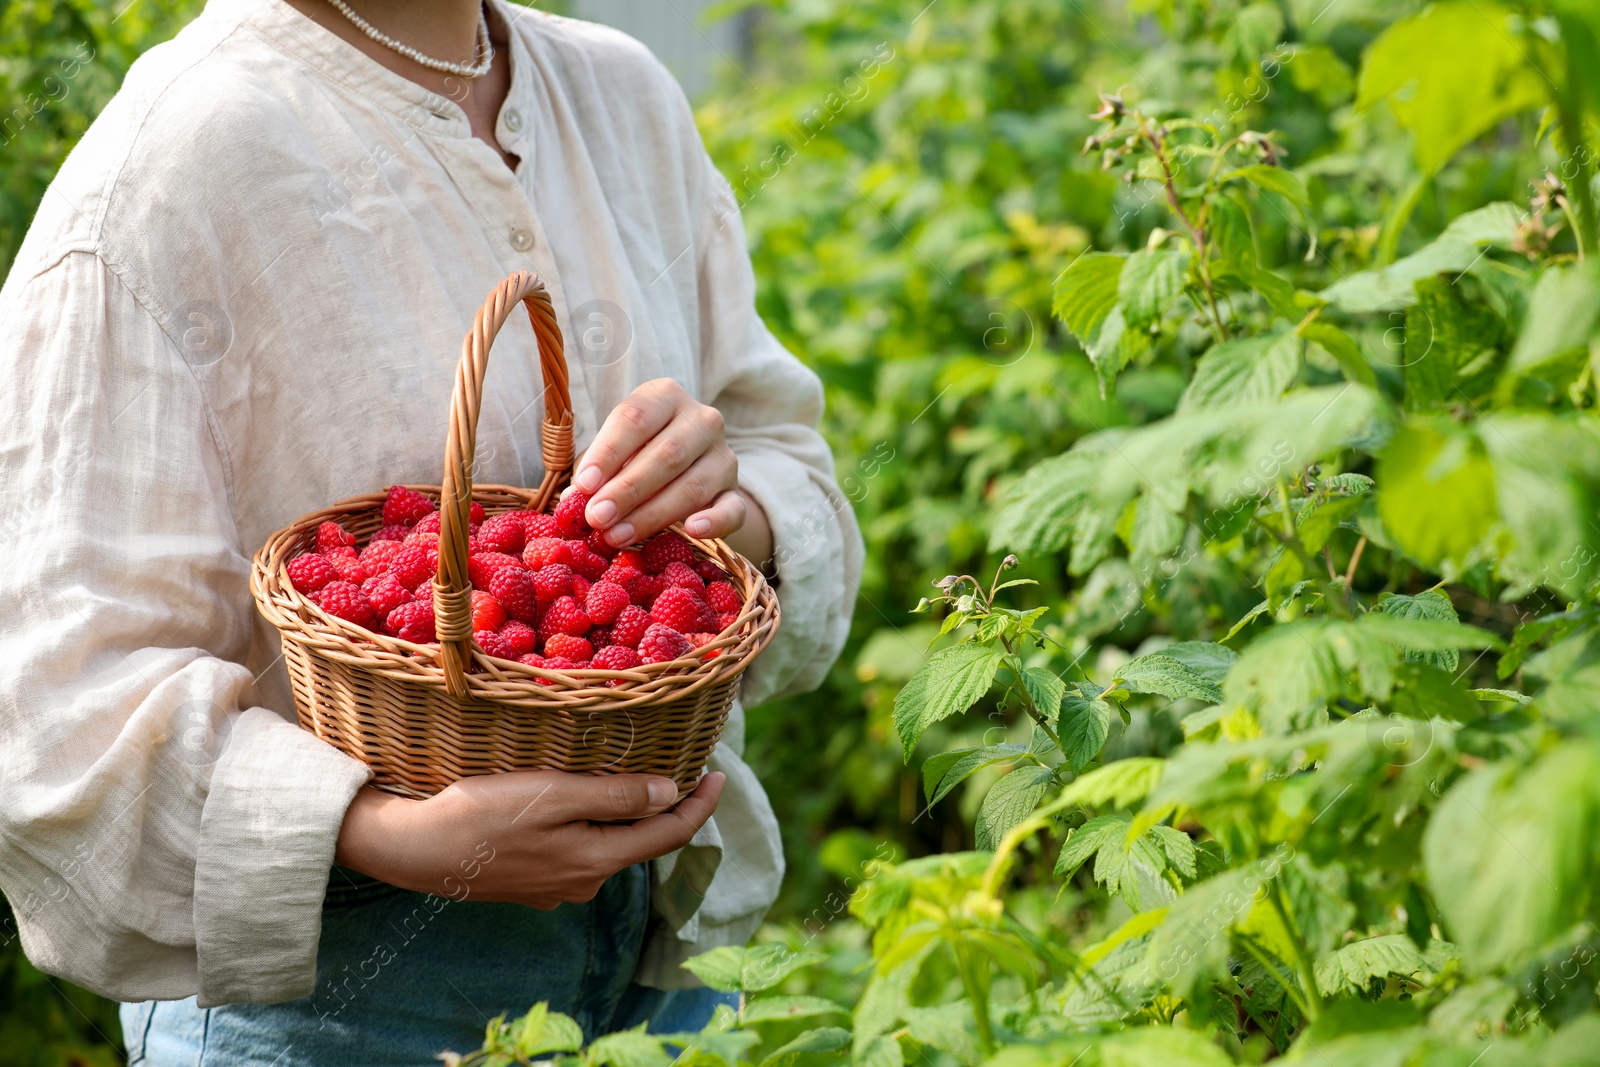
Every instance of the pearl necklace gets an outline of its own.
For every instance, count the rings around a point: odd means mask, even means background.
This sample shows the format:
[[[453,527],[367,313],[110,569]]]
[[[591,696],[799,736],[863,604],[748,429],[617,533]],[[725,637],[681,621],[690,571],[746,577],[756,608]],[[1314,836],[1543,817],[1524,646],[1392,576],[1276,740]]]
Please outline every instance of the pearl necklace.
[[[481,77],[491,69],[494,53],[485,16],[481,8],[475,56],[483,57],[475,63],[456,63],[433,58],[383,33],[358,15],[344,0],[327,0],[330,4],[372,40],[428,69],[469,79]]]

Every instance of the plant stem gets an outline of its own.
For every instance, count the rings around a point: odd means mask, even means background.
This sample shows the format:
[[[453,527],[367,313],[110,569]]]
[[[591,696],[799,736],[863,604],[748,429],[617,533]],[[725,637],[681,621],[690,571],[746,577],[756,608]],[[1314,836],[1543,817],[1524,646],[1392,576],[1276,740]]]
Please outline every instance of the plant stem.
[[[995,1053],[995,1044],[988,1013],[988,992],[975,970],[975,965],[968,952],[957,946],[953,948],[957,961],[957,965],[967,997],[973,1008],[974,1021],[980,1048],[986,1058]]]
[[[1320,1016],[1321,1000],[1315,977],[1315,968],[1303,943],[1300,932],[1283,898],[1282,882],[1274,878],[1269,898],[1289,936],[1295,957],[1295,964],[1304,992],[1308,1009],[1307,1017],[1314,1021]]]

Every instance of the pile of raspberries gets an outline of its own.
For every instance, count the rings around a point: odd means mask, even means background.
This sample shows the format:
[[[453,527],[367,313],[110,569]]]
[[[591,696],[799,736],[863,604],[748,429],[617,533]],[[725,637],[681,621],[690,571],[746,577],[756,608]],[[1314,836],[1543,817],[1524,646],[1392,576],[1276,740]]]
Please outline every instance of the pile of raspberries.
[[[479,504],[471,503],[469,555],[474,642],[486,655],[555,670],[590,669],[623,670],[686,657],[735,623],[743,606],[741,597],[715,563],[696,559],[689,541],[667,530],[632,548],[615,549],[583,519],[589,496],[573,489],[550,515],[517,510],[487,517]],[[383,524],[359,552],[355,537],[336,522],[323,522],[316,531],[314,548],[289,560],[287,570],[295,589],[332,615],[373,631],[419,644],[436,642],[432,581],[437,572],[440,519],[435,502],[413,489],[393,485],[383,506]]]

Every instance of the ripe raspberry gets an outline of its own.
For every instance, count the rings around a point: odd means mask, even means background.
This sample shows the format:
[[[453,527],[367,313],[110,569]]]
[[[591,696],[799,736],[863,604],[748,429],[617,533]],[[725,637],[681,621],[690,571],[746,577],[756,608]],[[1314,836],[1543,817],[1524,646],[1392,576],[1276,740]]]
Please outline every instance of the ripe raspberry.
[[[486,512],[482,505],[476,501],[469,501],[469,524],[475,526],[480,526],[487,518]]]
[[[421,533],[431,533],[436,534],[440,533],[442,524],[441,517],[438,512],[434,511],[417,521],[412,532]]]
[[[386,523],[413,525],[418,521],[437,510],[435,503],[419,492],[400,485],[394,485],[389,488],[387,497],[383,505],[383,518]]]
[[[428,582],[437,572],[437,552],[421,545],[405,545],[401,549],[390,562],[389,570],[406,588],[414,590]]]
[[[569,541],[568,545],[572,555],[572,561],[570,565],[576,573],[580,574],[592,581],[599,579],[609,567],[608,560],[592,552],[580,541]]]
[[[671,661],[687,655],[691,649],[689,642],[683,635],[665,625],[655,623],[650,626],[640,643],[638,651],[642,662],[647,664]]]
[[[653,621],[666,625],[683,634],[705,631],[708,627],[702,624],[706,619],[708,609],[702,600],[691,591],[676,586],[663,591],[652,606],[650,613]]]
[[[668,564],[675,561],[690,565],[694,559],[693,549],[689,542],[677,533],[670,531],[663,531],[647,540],[642,551],[645,571],[651,574],[660,574]]]
[[[627,589],[635,579],[643,574],[642,570],[615,561],[601,576],[600,580],[612,583]]]
[[[719,628],[719,632],[725,631],[734,626],[738,620],[738,612],[726,612],[720,613],[717,617],[717,625]]]
[[[435,617],[431,602],[411,601],[400,605],[390,612],[385,622],[387,630],[400,639],[419,644],[436,643]]]
[[[620,612],[612,629],[612,644],[635,649],[653,621],[647,611],[631,603]]]
[[[580,667],[577,662],[561,657],[546,657],[542,666],[548,669],[556,671],[570,671]],[[544,678],[543,681],[550,682],[558,682],[559,679]]]
[[[330,561],[321,555],[308,553],[297,556],[288,562],[286,569],[293,588],[303,595],[309,595],[318,591],[337,579],[338,575]]]
[[[632,548],[620,550],[613,559],[613,565],[624,566],[641,573],[646,571],[642,551]]]
[[[663,580],[657,576],[646,574],[641,574],[631,582],[627,588],[634,603],[647,609],[653,606],[657,598],[666,586]]]
[[[403,546],[399,540],[391,540],[371,541],[367,547],[360,552],[360,558],[369,563],[380,572],[387,571],[396,555],[402,550]]]
[[[520,556],[526,543],[526,528],[521,516],[513,512],[493,516],[485,522],[478,533],[478,540],[487,551],[507,553]]]
[[[320,591],[320,604],[323,610],[329,614],[364,627],[371,627],[375,621],[370,604],[358,585],[345,581],[333,581]]]
[[[553,512],[561,536],[568,538],[582,538],[591,532],[591,528],[584,516],[584,512],[590,499],[590,495],[574,488],[564,496]]]
[[[414,531],[404,539],[403,544],[412,545],[422,545],[432,548],[437,549],[440,540],[438,532],[418,532]]]
[[[377,619],[384,620],[397,607],[412,600],[411,592],[403,586],[401,582],[390,573],[383,573],[373,577],[363,584],[362,589],[372,607]]]
[[[467,542],[468,553],[469,557],[484,553],[486,550],[475,535],[469,535]]]
[[[699,649],[716,639],[717,634],[701,632],[702,633],[693,633],[685,635],[693,649]]]
[[[591,622],[588,617],[570,596],[563,596],[555,601],[541,619],[538,630],[540,637],[547,641],[552,636],[559,633],[574,636],[581,636],[590,628]]]
[[[592,646],[597,650],[613,644],[612,627],[601,625],[593,625],[586,635]]]
[[[741,597],[731,584],[725,581],[716,581],[708,584],[705,588],[704,599],[711,608],[718,613],[737,612],[742,609],[743,603]]]
[[[553,538],[560,539],[561,535],[559,526],[553,515],[545,513],[531,513],[526,513],[525,521],[528,541],[538,538]]]
[[[488,630],[484,630],[475,633],[473,639],[480,650],[486,655],[494,658],[505,659],[515,659],[511,647],[507,641],[496,632]]]
[[[428,607],[430,611],[433,610],[434,593],[431,581],[424,584],[415,591],[415,602],[425,603]]]
[[[705,587],[705,582],[690,565],[675,561],[666,566],[662,571],[660,577],[670,586],[676,586],[696,591],[702,591]]]
[[[587,660],[594,654],[590,642],[581,637],[574,636],[564,633],[554,633],[545,641],[544,654],[551,657],[560,657],[575,661]]]
[[[499,568],[490,578],[489,591],[512,618],[527,623],[535,623],[537,616],[537,600],[533,576],[519,567],[506,567]]]
[[[537,635],[533,627],[522,621],[511,619],[502,625],[497,632],[510,648],[515,659],[534,651],[537,643]]]
[[[501,569],[506,568],[522,569],[521,562],[516,557],[501,553],[482,553],[468,556],[468,574],[470,582],[475,589],[488,591],[494,574]]]
[[[614,670],[631,670],[642,664],[638,653],[633,649],[613,645],[601,649],[594,654],[592,665],[595,669]]]
[[[475,590],[471,595],[471,610],[473,631],[496,631],[506,620],[506,614],[502,605],[489,593]]]
[[[591,585],[585,600],[585,609],[592,621],[603,624],[610,624],[614,622],[625,607],[629,606],[631,601],[626,589],[613,583],[602,580]]]
[[[601,557],[609,562],[620,550],[607,541],[603,532],[593,531],[585,539],[586,547],[593,553]]]
[[[354,559],[359,557],[359,552],[355,547],[347,545],[333,545],[320,553],[331,562],[338,559]]]
[[[694,561],[693,566],[697,574],[708,584],[725,577],[724,573],[716,563],[706,558]]]
[[[412,532],[411,528],[401,524],[385,524],[372,534],[369,540],[369,546],[389,541],[399,542],[404,540],[407,535]]]
[[[530,653],[515,657],[518,663],[533,667],[543,667],[547,666],[547,661],[544,656],[534,653]]]
[[[588,591],[592,586],[592,582],[584,576],[575,574],[573,578],[572,595],[576,601],[581,604],[586,601]]]
[[[571,570],[565,564],[556,563],[545,566],[534,573],[534,583],[538,603],[547,604],[571,593],[573,576]]]
[[[330,563],[340,579],[359,586],[378,573],[378,568],[371,563],[355,555],[337,555],[330,558]]]
[[[528,541],[522,555],[524,564],[531,570],[536,571],[553,564],[570,565],[571,555],[567,542],[557,538],[536,538]]]
[[[316,551],[327,555],[329,550],[339,547],[346,547],[355,545],[355,537],[337,523],[330,521],[325,521],[318,526],[315,535],[315,543]]]

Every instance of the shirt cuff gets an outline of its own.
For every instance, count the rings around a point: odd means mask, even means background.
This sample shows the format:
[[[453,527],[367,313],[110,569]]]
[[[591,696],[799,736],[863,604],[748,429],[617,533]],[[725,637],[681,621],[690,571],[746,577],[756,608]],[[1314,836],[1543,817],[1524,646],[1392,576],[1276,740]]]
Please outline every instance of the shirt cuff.
[[[241,713],[215,769],[202,813],[195,873],[194,922],[199,971],[198,1006],[203,1008],[238,1002],[273,1003],[307,996],[314,990],[323,898],[340,828],[351,800],[372,774],[368,768],[270,710],[257,707]]]

